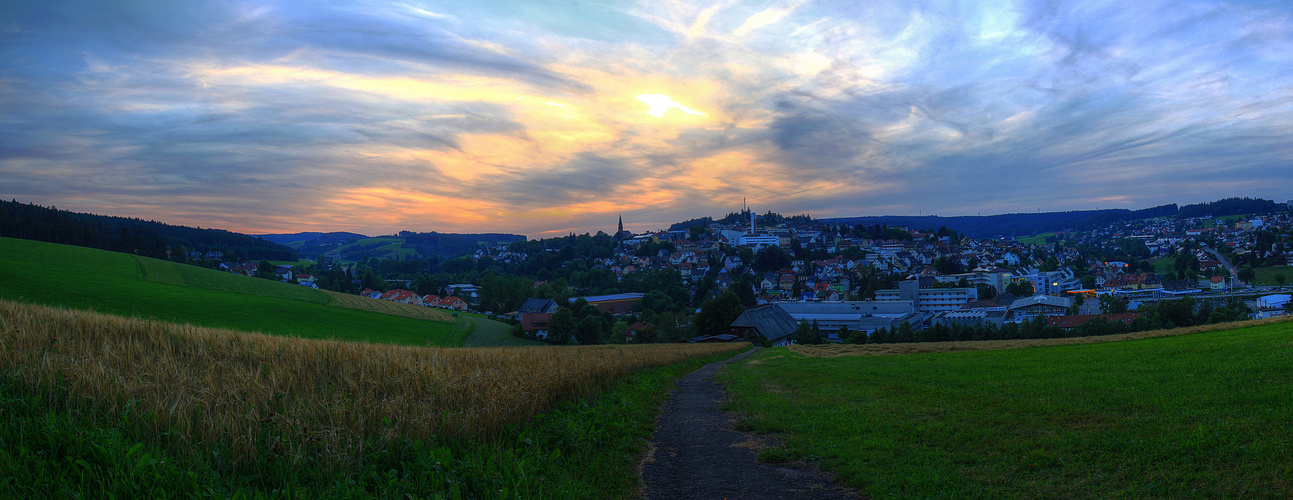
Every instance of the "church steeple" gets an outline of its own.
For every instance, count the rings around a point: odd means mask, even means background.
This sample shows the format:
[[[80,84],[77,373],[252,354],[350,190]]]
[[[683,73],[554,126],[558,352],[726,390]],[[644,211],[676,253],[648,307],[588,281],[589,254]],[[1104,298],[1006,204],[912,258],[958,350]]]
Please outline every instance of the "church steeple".
[[[619,217],[617,235],[624,232],[624,228],[622,218],[622,214],[620,214]]]

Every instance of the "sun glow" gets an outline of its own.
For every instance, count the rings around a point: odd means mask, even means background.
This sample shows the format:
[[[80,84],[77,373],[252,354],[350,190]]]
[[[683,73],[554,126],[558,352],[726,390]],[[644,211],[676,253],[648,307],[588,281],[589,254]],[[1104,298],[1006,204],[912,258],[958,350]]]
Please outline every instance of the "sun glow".
[[[675,101],[667,95],[659,94],[642,94],[637,96],[637,99],[649,105],[648,114],[658,117],[662,117],[671,109],[678,109],[686,114],[693,115],[703,116],[704,113],[689,108]]]

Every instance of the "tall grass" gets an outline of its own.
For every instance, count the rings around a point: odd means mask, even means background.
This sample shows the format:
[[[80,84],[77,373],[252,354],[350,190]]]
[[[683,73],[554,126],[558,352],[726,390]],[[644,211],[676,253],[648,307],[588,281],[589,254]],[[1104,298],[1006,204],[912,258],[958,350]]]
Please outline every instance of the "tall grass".
[[[365,443],[438,437],[487,438],[505,426],[527,420],[559,402],[587,396],[621,376],[646,367],[676,363],[689,357],[739,349],[746,344],[721,344],[507,348],[425,348],[300,339],[178,325],[0,300],[0,371],[12,374],[71,410],[106,415],[144,415],[168,446],[210,449],[233,467],[261,460],[268,455],[287,460],[312,460],[328,468],[349,468],[363,455]]]

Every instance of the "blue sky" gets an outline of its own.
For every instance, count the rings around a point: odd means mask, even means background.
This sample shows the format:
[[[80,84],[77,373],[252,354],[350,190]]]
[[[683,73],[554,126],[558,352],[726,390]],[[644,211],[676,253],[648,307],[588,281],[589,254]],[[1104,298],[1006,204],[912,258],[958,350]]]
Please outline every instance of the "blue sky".
[[[475,2],[187,2],[153,1],[10,2],[0,14],[0,196],[70,209],[250,232],[344,230],[375,234],[402,230],[460,232],[507,231],[536,237],[611,229],[621,212],[629,229],[648,230],[679,220],[734,211],[745,198],[756,210],[834,216],[901,214],[964,215],[1184,204],[1235,196],[1293,199],[1293,4],[1286,2],[990,2],[625,2]]]

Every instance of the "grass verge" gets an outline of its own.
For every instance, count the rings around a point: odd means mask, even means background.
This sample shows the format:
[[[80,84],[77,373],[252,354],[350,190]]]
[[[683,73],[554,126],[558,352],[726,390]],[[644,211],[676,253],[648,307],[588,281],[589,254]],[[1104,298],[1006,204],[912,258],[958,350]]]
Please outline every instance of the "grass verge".
[[[766,350],[721,372],[721,379],[733,396],[727,406],[742,416],[740,428],[782,435],[786,447],[766,452],[766,457],[808,461],[832,471],[867,496],[893,498],[1098,498],[1293,497],[1293,463],[1286,459],[1293,450],[1293,401],[1286,393],[1293,381],[1293,323],[1283,321],[1228,330],[1120,342],[975,352],[938,352],[898,356],[860,356],[809,358],[784,348]]]

